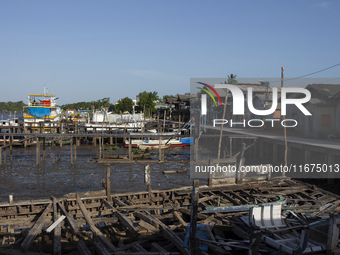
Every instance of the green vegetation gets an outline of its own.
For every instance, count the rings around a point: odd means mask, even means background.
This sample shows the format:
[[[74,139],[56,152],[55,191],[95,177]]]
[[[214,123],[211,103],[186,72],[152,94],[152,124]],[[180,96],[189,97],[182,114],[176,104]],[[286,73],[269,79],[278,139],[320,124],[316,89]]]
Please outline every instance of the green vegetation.
[[[139,107],[138,106],[137,112],[143,111],[145,106],[145,110],[146,112],[145,114],[146,116],[151,115],[157,112],[156,108],[155,110],[156,101],[159,101],[158,92],[154,91],[155,92],[148,92],[144,91],[144,92],[139,93],[138,98],[138,103],[137,103]],[[149,113],[151,114],[146,114]]]
[[[229,75],[228,76],[228,84],[232,84],[235,85],[239,82],[236,80],[237,75],[231,74]]]
[[[139,154],[140,151],[139,148],[133,148],[132,151],[133,154]]]
[[[177,95],[164,95],[162,99],[163,103],[164,102],[168,99],[166,98],[177,98],[179,94],[175,94]]]
[[[109,108],[111,106],[110,99],[111,98],[104,98],[96,101],[86,102],[81,102],[69,104],[62,105],[61,107],[63,110],[70,109],[74,109],[91,110],[93,106],[94,108],[95,109],[99,109],[103,107],[105,108]]]
[[[114,110],[116,114],[117,113],[128,111],[130,113],[132,113],[134,104],[133,100],[127,97],[126,97],[122,99],[121,99],[119,103],[114,106]]]
[[[14,112],[18,113],[22,113],[23,111],[23,106],[27,105],[22,101],[14,102],[13,102],[10,101],[6,102],[0,102],[0,112],[10,112],[14,113]]]
[[[112,152],[120,148],[117,146],[111,146],[104,149],[104,150],[108,152]]]

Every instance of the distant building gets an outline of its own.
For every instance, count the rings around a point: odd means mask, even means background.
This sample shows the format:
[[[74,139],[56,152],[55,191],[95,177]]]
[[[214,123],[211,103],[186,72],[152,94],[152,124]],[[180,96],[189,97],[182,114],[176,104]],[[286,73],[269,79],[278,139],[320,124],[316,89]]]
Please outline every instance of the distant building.
[[[340,84],[310,84],[306,87],[311,93],[311,100],[303,105],[313,115],[309,116],[305,116],[295,105],[287,105],[287,118],[297,119],[298,125],[295,130],[310,137],[321,138],[331,138],[335,136],[340,136]],[[297,98],[302,95],[298,94],[292,96]]]
[[[74,109],[66,109],[65,113],[66,111],[66,116],[70,116],[73,115],[74,116],[76,112],[76,110]]]

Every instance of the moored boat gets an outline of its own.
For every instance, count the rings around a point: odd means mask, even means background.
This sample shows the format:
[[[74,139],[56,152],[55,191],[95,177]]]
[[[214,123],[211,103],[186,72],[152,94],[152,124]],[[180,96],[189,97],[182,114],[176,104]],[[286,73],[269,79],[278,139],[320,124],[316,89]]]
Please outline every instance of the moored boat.
[[[159,149],[160,146],[158,145],[140,145],[137,147],[141,150],[146,150]],[[165,149],[170,147],[170,145],[164,145],[166,144],[162,145],[161,144],[161,149]]]
[[[56,105],[56,99],[55,95],[50,95],[46,94],[44,88],[44,94],[28,94],[28,104],[23,108],[25,113],[25,107],[28,112],[23,115],[25,125],[28,125],[28,123],[39,122],[55,122],[60,120],[61,109]]]

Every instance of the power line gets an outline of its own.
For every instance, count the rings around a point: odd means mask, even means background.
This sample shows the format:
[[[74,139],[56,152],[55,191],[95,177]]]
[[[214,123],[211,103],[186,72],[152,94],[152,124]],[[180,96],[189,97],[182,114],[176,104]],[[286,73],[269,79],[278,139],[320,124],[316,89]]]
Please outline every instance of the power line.
[[[317,71],[304,75],[294,78],[284,80],[287,81],[297,79],[306,77],[314,74],[319,73],[324,71],[335,67],[340,65],[340,63],[339,63],[337,64],[336,64],[332,66],[325,68],[321,70]]]
[[[308,74],[293,78],[288,79],[284,79],[284,81],[289,81],[302,78],[318,73],[322,72],[326,70],[328,70],[335,67],[340,65],[340,63],[336,64],[332,66],[322,69],[318,71],[313,72]],[[272,83],[276,83],[281,81],[278,81],[280,80],[276,81],[270,82]]]

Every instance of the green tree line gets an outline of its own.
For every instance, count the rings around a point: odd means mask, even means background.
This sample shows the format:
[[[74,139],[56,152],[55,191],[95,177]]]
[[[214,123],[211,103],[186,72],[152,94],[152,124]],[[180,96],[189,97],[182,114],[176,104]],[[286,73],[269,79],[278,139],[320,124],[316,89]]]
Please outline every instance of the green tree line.
[[[23,108],[26,104],[22,101],[14,102],[8,101],[10,102],[0,102],[0,112],[10,112],[15,113],[13,112],[21,113],[23,112]]]
[[[110,99],[111,98],[104,98],[96,101],[86,102],[79,102],[75,103],[67,104],[62,105],[61,107],[63,110],[70,109],[75,109],[80,110],[78,109],[85,110],[91,110],[93,106],[94,108],[95,109],[99,109],[103,107],[105,108],[109,108],[111,106]]]

